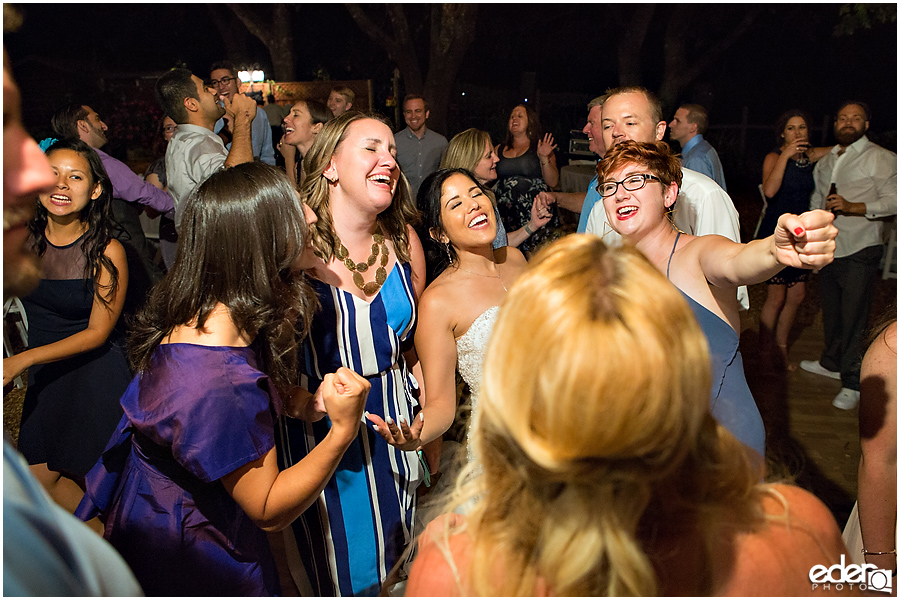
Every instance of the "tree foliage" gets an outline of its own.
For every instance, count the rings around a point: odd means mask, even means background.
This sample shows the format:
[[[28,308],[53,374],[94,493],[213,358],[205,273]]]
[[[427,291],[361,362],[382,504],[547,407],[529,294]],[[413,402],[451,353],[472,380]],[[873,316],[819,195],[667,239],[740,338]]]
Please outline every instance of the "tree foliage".
[[[849,36],[861,31],[871,29],[874,24],[881,24],[896,23],[897,17],[897,4],[846,4],[841,6],[839,21],[833,30],[836,37]]]

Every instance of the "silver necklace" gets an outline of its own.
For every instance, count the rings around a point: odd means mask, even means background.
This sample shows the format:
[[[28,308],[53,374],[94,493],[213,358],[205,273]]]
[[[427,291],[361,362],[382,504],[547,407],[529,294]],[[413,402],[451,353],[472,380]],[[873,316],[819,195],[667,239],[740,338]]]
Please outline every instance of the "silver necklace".
[[[495,275],[489,275],[477,273],[468,270],[461,267],[462,266],[457,266],[457,269],[473,275],[485,277],[490,278],[497,278],[501,284],[505,292],[509,292],[503,282],[500,274],[499,273],[499,266],[498,269],[498,275],[494,276]]]

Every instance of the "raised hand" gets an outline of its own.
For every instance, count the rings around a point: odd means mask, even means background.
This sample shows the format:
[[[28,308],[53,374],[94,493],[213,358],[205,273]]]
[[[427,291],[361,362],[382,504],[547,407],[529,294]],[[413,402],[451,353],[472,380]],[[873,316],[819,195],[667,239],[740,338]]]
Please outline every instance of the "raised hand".
[[[414,418],[411,426],[401,417],[398,423],[388,416],[387,422],[377,415],[365,413],[365,417],[373,424],[373,428],[384,438],[387,443],[403,451],[413,451],[420,448],[421,433],[424,423],[424,414],[420,411]]]
[[[554,143],[554,138],[550,133],[546,133],[542,140],[539,140],[537,146],[537,152],[539,156],[545,157],[549,157],[558,146]]]
[[[811,147],[808,139],[800,139],[792,142],[786,143],[782,151],[782,155],[788,158],[796,157],[800,153],[806,152]]]
[[[356,436],[366,401],[371,385],[366,379],[346,367],[340,367],[335,373],[326,375],[320,387],[325,408],[332,425],[331,429],[336,433],[351,438]]]
[[[533,201],[531,211],[531,217],[529,221],[532,230],[536,230],[545,225],[552,219],[552,210],[543,197],[539,193]]]
[[[793,267],[819,269],[831,263],[834,259],[835,241],[838,231],[833,225],[834,215],[830,212],[822,210],[813,210],[800,215],[784,214],[779,218],[774,234],[777,261],[781,264]]]
[[[226,116],[233,119],[237,116],[243,115],[251,121],[256,117],[257,105],[255,100],[244,94],[237,94],[231,99],[225,97],[222,99],[224,108],[226,112]]]

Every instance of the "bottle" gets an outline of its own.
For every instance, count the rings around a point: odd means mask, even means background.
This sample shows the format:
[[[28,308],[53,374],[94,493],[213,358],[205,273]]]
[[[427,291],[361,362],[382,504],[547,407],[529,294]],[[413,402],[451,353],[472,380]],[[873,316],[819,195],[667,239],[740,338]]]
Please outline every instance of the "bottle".
[[[830,190],[829,188],[828,196],[835,195],[837,194],[837,188],[835,183],[831,183]],[[836,215],[838,214],[838,211],[833,208],[832,207],[831,212]]]

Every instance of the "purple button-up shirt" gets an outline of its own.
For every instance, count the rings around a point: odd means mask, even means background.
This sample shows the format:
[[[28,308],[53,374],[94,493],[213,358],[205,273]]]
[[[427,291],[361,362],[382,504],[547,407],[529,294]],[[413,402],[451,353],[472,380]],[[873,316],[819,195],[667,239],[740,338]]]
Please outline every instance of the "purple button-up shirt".
[[[114,197],[129,202],[133,202],[145,205],[161,213],[166,213],[174,209],[174,203],[170,194],[145,181],[122,162],[112,157],[99,149],[95,149],[112,183]]]

